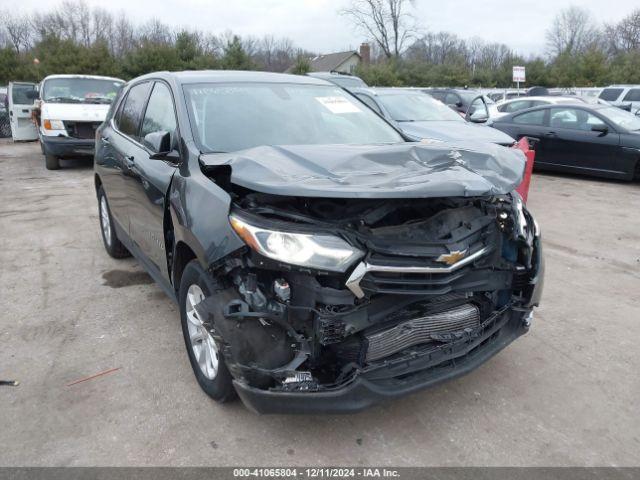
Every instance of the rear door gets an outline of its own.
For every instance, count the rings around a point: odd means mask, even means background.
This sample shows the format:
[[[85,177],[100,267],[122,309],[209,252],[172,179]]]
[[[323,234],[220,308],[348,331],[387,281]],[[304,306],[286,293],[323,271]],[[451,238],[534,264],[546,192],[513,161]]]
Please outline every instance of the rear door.
[[[29,97],[30,92],[36,92],[36,84],[24,82],[10,82],[8,88],[8,104],[11,132],[14,141],[30,141],[37,140],[38,136],[38,131],[36,126],[32,119],[32,113],[34,108],[34,99]]]

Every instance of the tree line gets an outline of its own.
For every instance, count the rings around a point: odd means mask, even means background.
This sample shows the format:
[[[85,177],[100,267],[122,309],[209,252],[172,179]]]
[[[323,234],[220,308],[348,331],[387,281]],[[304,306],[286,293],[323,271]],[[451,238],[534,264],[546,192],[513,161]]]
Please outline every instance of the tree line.
[[[640,8],[614,24],[598,24],[588,10],[574,6],[560,12],[546,31],[545,53],[524,57],[505,44],[486,42],[479,38],[464,39],[450,32],[422,32],[413,11],[415,0],[351,0],[349,7],[339,11],[372,46],[371,63],[360,66],[357,73],[369,84],[383,86],[462,86],[507,87],[512,85],[512,65],[527,66],[527,84],[554,87],[599,86],[615,83],[640,83]],[[174,28],[156,19],[140,24],[133,23],[124,12],[114,13],[99,7],[90,7],[82,0],[66,0],[46,12],[21,13],[0,12],[0,85],[12,80],[37,81],[52,73],[72,73],[110,75],[127,79],[156,70],[214,69],[240,69],[306,73],[315,54],[299,48],[290,39],[269,35],[260,38],[224,32],[216,34],[192,29]]]
[[[0,12],[0,85],[12,80],[38,81],[47,75],[69,73],[107,75],[129,79],[152,71],[165,70],[221,69],[261,70],[283,72],[299,59],[302,66],[311,54],[295,46],[290,39],[267,35],[261,38],[241,37],[230,32],[218,34],[183,28],[176,29],[156,19],[140,24],[133,23],[123,11],[116,14],[99,7],[90,7],[82,0],[65,0],[56,7],[43,13],[17,14],[8,11]]]

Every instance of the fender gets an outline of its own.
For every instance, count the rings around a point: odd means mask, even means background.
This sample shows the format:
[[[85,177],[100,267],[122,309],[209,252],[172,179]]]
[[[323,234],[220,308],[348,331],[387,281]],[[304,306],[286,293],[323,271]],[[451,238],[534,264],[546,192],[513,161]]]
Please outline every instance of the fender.
[[[169,189],[169,209],[174,229],[175,243],[184,242],[195,254],[202,267],[206,269],[222,258],[245,246],[244,242],[238,237],[231,227],[228,219],[231,203],[230,195],[198,170],[191,169],[192,174],[187,183],[179,170],[175,175]],[[219,204],[224,206],[215,209]]]

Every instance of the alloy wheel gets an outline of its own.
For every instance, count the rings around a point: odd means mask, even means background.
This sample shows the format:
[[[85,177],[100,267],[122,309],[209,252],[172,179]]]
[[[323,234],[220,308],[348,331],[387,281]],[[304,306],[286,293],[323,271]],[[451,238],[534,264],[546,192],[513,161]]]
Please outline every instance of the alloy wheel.
[[[219,364],[218,349],[214,339],[204,324],[202,319],[195,307],[206,298],[201,288],[197,284],[193,284],[188,289],[185,302],[186,306],[187,324],[190,342],[197,363],[203,375],[210,380],[213,380],[217,375]]]

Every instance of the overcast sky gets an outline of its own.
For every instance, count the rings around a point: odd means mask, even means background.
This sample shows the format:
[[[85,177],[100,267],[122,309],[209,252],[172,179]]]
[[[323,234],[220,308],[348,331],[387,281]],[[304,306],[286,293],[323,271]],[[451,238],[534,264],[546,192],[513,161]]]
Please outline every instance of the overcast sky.
[[[124,10],[132,21],[143,22],[154,16],[171,25],[182,26],[219,33],[228,30],[244,35],[261,36],[268,33],[289,37],[299,46],[316,53],[324,53],[356,48],[364,37],[353,30],[346,19],[339,16],[336,11],[348,4],[349,0],[111,0],[87,0],[88,4],[104,7],[115,12]],[[616,22],[639,6],[638,0],[579,0],[415,0],[415,14],[423,31],[451,31],[464,38],[478,36],[489,42],[501,42],[507,44],[522,54],[544,53],[544,32],[558,11],[573,4],[588,8],[598,22]],[[0,0],[0,7],[30,11],[55,6],[58,2],[37,0],[22,0],[17,4],[12,0]]]

